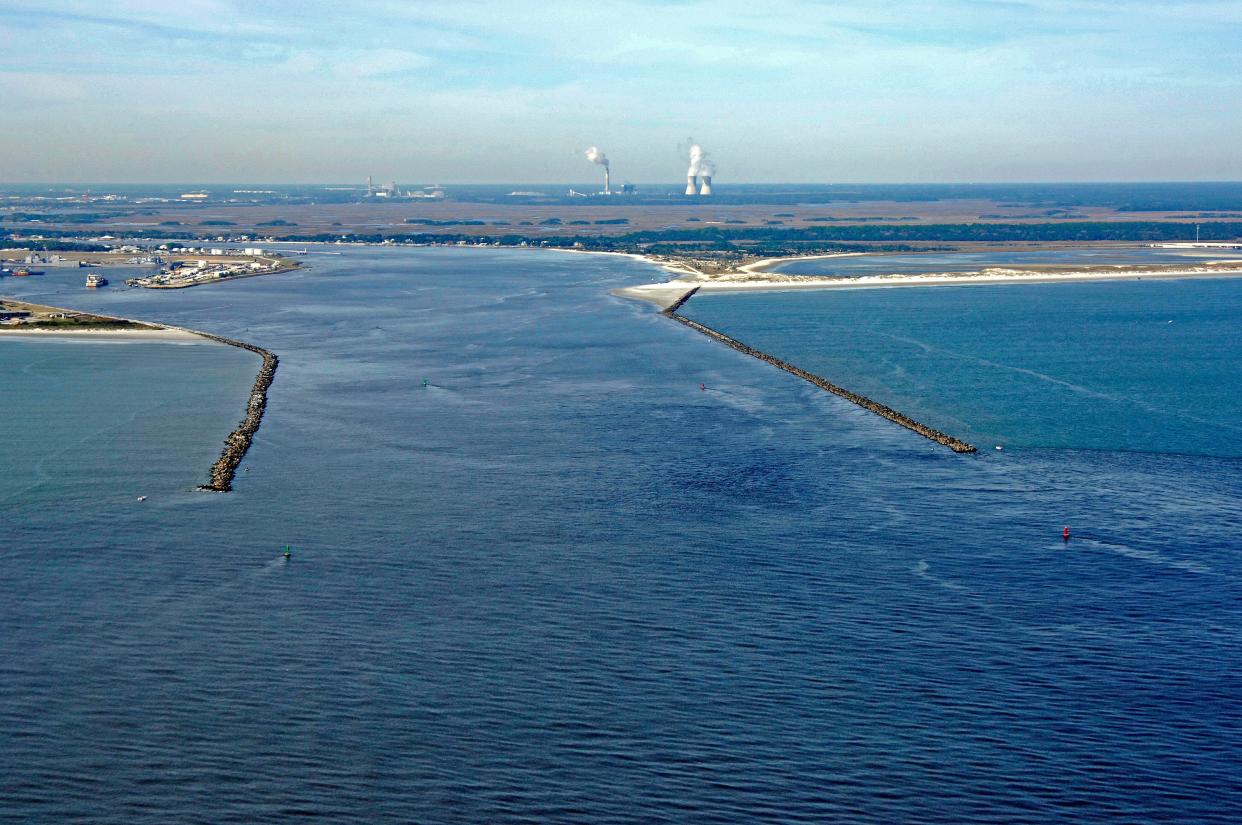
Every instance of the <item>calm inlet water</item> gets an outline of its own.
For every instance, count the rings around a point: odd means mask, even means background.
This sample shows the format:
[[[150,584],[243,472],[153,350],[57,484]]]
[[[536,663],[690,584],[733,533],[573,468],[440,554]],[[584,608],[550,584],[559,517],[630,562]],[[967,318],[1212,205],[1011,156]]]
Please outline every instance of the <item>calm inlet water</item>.
[[[24,506],[54,506],[67,497],[105,500],[112,506],[135,497],[133,479],[136,471],[154,490],[192,486],[205,482],[204,470],[219,456],[223,436],[230,432],[242,416],[241,402],[248,396],[260,360],[254,354],[212,343],[193,344],[105,338],[84,341],[77,337],[45,340],[0,336],[0,390],[10,434],[6,447],[6,470],[0,474],[0,502]],[[119,462],[130,466],[118,473]]]
[[[960,457],[659,316],[649,307],[607,297],[609,288],[650,279],[650,269],[627,259],[482,250],[350,250],[302,272],[183,291],[83,291],[76,272],[2,286],[48,302],[169,321],[255,342],[282,356],[267,416],[232,495],[195,493],[215,450],[242,410],[244,385],[218,415],[191,388],[247,384],[213,347],[169,347],[127,370],[185,357],[143,392],[151,405],[187,405],[183,427],[144,427],[91,486],[64,475],[41,476],[36,494],[8,485],[0,505],[0,820],[15,822],[534,822],[1234,822],[1242,815],[1239,615],[1242,467],[1236,458],[1049,448]],[[0,343],[0,400],[11,435],[63,452],[66,444],[31,418],[74,403],[86,433],[148,420],[124,400],[137,380],[116,375],[87,388],[45,384],[41,407],[28,388],[52,367],[80,375],[98,355],[82,346]],[[5,473],[28,479],[41,451],[23,445]],[[1078,536],[1066,549],[1058,535],[1066,522]]]
[[[696,296],[685,308],[685,315],[979,446],[1028,446],[1126,450],[1242,457],[1242,280],[1222,279],[879,289]]]

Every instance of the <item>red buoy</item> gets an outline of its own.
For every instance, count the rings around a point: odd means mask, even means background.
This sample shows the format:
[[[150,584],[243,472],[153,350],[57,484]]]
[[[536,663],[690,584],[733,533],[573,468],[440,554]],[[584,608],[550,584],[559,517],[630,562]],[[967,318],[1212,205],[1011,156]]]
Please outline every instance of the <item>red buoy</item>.
[[[1063,529],[1063,541],[1068,542],[1071,536],[1069,527],[1065,526]]]
[[[701,391],[705,391],[706,389],[705,384],[701,382],[700,387]]]

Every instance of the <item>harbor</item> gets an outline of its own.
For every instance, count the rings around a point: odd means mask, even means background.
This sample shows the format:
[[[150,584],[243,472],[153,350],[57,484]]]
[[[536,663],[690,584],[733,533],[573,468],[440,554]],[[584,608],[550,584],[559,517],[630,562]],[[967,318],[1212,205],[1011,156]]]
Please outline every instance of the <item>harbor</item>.
[[[180,289],[289,271],[300,266],[297,260],[276,256],[266,257],[232,258],[224,256],[216,256],[211,258],[185,259],[172,262],[161,268],[159,272],[150,276],[127,279],[126,285],[154,289]]]
[[[12,250],[3,253],[5,262],[13,261],[8,267],[0,268],[0,276],[30,277],[45,274],[31,267],[42,266],[54,268],[147,267],[156,269],[155,273],[126,278],[125,286],[158,289],[179,289],[290,271],[302,266],[297,259],[256,247],[231,248],[225,245],[196,247],[165,243],[158,246],[139,246],[126,243],[105,251],[82,251],[51,254],[43,252]],[[110,280],[102,274],[91,273],[86,276],[85,285],[90,288],[106,286]]]

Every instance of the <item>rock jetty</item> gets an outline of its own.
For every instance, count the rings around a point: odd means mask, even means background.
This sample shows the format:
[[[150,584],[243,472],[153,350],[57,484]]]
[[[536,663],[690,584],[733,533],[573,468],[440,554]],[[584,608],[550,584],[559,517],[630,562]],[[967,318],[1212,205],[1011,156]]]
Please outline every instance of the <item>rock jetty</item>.
[[[254,383],[246,408],[246,415],[237,428],[225,440],[225,446],[220,457],[210,470],[210,482],[197,488],[205,491],[220,492],[230,492],[237,468],[249,449],[254,435],[259,428],[266,408],[268,391],[272,383],[279,361],[275,354],[255,345],[206,333],[198,332],[200,336],[231,346],[247,350],[260,355],[263,361]]]
[[[975,453],[976,447],[920,423],[893,409],[831,383],[821,377],[747,345],[716,330],[678,314],[678,310],[697,292],[697,288],[688,292],[662,312],[663,314],[731,348],[770,364],[847,400],[867,410],[915,432],[958,453]]]

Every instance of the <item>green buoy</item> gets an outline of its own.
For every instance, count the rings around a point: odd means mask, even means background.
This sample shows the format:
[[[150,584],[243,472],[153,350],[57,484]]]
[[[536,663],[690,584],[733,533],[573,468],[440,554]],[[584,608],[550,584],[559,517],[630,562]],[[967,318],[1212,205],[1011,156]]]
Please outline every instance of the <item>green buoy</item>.
[[[287,560],[291,558],[291,548],[289,545],[285,545],[283,553],[283,557]]]

